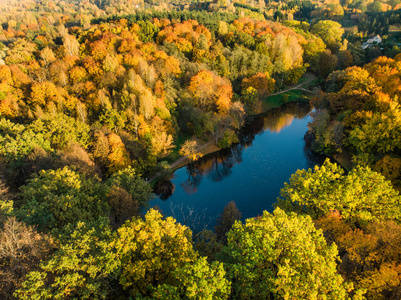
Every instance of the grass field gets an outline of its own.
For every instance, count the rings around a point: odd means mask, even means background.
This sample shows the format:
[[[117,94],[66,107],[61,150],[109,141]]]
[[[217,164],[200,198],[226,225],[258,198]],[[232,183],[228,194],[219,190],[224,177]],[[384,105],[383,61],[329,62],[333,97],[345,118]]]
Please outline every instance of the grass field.
[[[305,96],[303,91],[301,90],[292,90],[285,93],[268,97],[264,100],[263,99],[262,105],[263,111],[269,109],[278,107],[283,104],[290,102],[299,101],[304,102],[308,102],[309,98]]]

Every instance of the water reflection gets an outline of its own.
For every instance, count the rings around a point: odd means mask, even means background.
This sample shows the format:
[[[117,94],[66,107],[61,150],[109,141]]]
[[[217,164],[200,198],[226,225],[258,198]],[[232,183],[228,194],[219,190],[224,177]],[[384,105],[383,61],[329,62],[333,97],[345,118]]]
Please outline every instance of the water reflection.
[[[183,189],[188,195],[196,193],[202,180],[203,175],[202,173],[202,169],[198,167],[194,167],[196,166],[193,164],[191,164],[186,167],[187,169],[188,176],[187,180],[180,184]]]
[[[233,167],[242,162],[242,158],[243,150],[252,145],[256,135],[260,134],[267,130],[271,132],[278,133],[284,128],[290,125],[296,119],[302,119],[306,117],[311,110],[310,105],[305,103],[289,103],[281,108],[272,110],[264,115],[254,116],[248,120],[246,125],[239,134],[239,143],[230,148],[205,156],[196,162],[187,166],[186,169],[187,176],[185,181],[181,182],[180,185],[187,195],[196,194],[204,177],[214,182],[220,182],[229,177],[232,173]],[[172,182],[173,176],[159,181],[156,185],[155,192],[161,200],[165,200],[174,194],[175,187]],[[312,167],[318,162],[315,155],[308,149],[304,147],[305,157],[307,161],[307,165]]]

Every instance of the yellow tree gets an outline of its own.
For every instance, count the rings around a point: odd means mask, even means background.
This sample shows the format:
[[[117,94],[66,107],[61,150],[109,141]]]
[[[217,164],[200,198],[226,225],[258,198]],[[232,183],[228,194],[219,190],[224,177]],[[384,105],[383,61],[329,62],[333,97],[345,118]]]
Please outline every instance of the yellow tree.
[[[197,160],[203,156],[203,154],[199,149],[199,148],[198,144],[196,140],[187,140],[182,146],[179,152],[180,155],[185,156],[189,159],[191,163]]]
[[[117,134],[112,133],[107,137],[108,139],[108,143],[110,147],[110,151],[108,155],[108,164],[109,172],[112,173],[117,172],[115,171],[121,170],[128,167],[131,163],[131,161],[129,157],[129,154],[126,149],[124,144],[121,139]]]
[[[129,290],[132,295],[139,293],[146,295],[150,294],[151,285],[157,286],[158,284],[173,283],[173,276],[172,272],[188,263],[192,262],[198,257],[192,246],[191,231],[185,226],[178,224],[171,216],[164,219],[160,213],[152,209],[146,214],[145,219],[135,218],[125,224],[118,230],[117,237],[113,245],[121,262],[121,274],[119,280],[124,289]]]
[[[307,216],[301,216],[294,213],[287,214],[282,209],[276,209],[272,215],[265,211],[261,217],[248,219],[244,225],[237,220],[227,235],[227,245],[223,250],[229,276],[233,280],[232,291],[232,298],[237,299],[330,299],[334,300],[349,299],[348,291],[352,289],[352,285],[344,283],[343,278],[337,273],[336,266],[338,252],[335,244],[327,245],[321,231],[315,228],[311,218]],[[354,299],[362,299],[361,292],[357,291]]]

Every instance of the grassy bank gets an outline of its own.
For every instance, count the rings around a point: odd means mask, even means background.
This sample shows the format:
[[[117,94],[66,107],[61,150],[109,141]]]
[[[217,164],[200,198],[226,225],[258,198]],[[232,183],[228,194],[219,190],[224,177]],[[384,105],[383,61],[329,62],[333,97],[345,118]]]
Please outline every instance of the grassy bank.
[[[262,101],[262,107],[263,111],[265,111],[269,109],[276,108],[284,104],[297,101],[298,102],[309,102],[309,98],[305,95],[303,90],[299,90],[295,89],[296,90],[291,90],[282,94],[275,95],[267,97],[266,99]]]

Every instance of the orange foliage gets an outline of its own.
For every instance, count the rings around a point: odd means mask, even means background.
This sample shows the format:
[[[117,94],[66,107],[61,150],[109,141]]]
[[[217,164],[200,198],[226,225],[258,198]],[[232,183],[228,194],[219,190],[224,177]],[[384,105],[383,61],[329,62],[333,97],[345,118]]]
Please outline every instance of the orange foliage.
[[[78,66],[73,68],[72,68],[69,73],[71,81],[74,83],[76,83],[84,81],[86,79],[87,73],[85,69],[85,68]]]
[[[68,68],[71,68],[76,65],[79,60],[80,60],[78,56],[74,55],[66,55],[63,59],[63,61],[67,64]]]
[[[15,84],[14,83],[12,78],[12,74],[10,69],[9,66],[5,65],[0,65],[0,82],[5,83],[11,85]]]
[[[139,60],[143,57],[142,56],[137,49],[128,53],[124,56],[124,63],[130,66],[136,66],[139,64]]]
[[[94,61],[93,58],[89,57],[87,57],[83,60],[83,64],[86,70],[90,75],[95,76],[101,75],[103,72],[103,70],[99,64]]]
[[[242,89],[246,91],[249,87],[253,87],[258,93],[259,97],[265,97],[271,93],[274,89],[275,84],[275,80],[271,78],[270,77],[268,73],[258,73],[253,76],[249,78],[244,78],[242,82]]]
[[[138,45],[138,40],[134,40],[133,38],[127,38],[122,40],[119,49],[118,47],[118,52],[121,53],[126,53],[136,49],[137,43]]]
[[[9,67],[12,73],[12,77],[16,87],[20,87],[25,86],[31,83],[32,81],[28,75],[21,70],[21,68],[17,65],[13,65]]]
[[[41,107],[49,106],[52,103],[57,104],[59,108],[63,109],[64,108],[71,110],[75,109],[78,99],[69,95],[66,90],[60,87],[56,87],[52,82],[44,82],[42,83],[38,83],[33,85],[30,99],[30,103],[34,105],[34,106],[38,105]]]
[[[228,80],[224,79],[210,71],[202,70],[197,73],[191,80],[190,84],[189,89],[193,94],[197,101],[196,105],[200,106],[201,108],[210,110],[215,110],[221,113],[226,113],[231,103],[231,99],[233,94],[231,84]]]
[[[126,168],[131,165],[131,161],[129,157],[129,155],[126,149],[124,144],[121,139],[117,134],[111,133],[108,137],[107,136],[109,144],[110,150],[108,157],[109,166],[108,166],[110,174],[115,172]]]
[[[90,44],[90,53],[94,60],[98,60],[99,61],[103,60],[106,56],[108,52],[107,49],[107,44],[105,43],[101,40],[97,41],[96,41]]]

